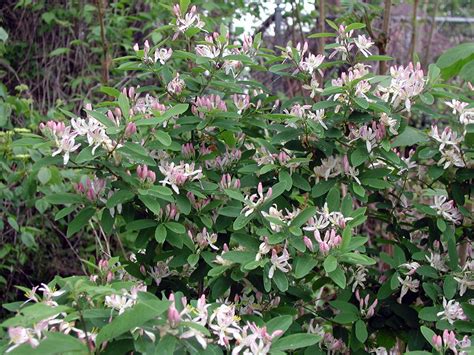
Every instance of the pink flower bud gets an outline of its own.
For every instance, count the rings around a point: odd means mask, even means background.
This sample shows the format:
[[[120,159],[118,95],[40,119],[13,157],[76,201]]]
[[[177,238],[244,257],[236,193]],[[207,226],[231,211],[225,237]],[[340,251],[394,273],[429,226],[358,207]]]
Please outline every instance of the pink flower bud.
[[[329,243],[324,242],[320,242],[319,244],[319,248],[322,253],[325,254],[329,252],[330,248],[328,244]]]
[[[272,188],[270,187],[267,192],[266,197],[267,199],[271,197],[272,195]]]
[[[274,331],[271,335],[272,338],[278,337],[282,335],[285,332],[282,330],[278,330]]]
[[[343,168],[345,173],[348,173],[350,169],[350,165],[349,160],[347,156],[348,155],[344,155],[342,159]]]
[[[304,236],[303,241],[304,239],[304,243],[309,250],[312,251],[314,250],[313,244],[311,240],[311,239],[306,236]]]
[[[110,270],[107,274],[106,281],[109,283],[112,281],[114,277],[113,276],[112,270],[111,272]]]
[[[89,201],[94,201],[96,196],[95,195],[94,189],[92,188],[91,188],[87,190],[86,195],[87,199],[91,200]]]
[[[173,7],[173,11],[175,15],[175,16],[180,17],[181,15],[180,6],[179,4],[175,4]]]
[[[441,350],[442,346],[442,340],[441,336],[435,334],[434,336],[433,334],[432,341],[433,345],[438,351]]]
[[[172,328],[176,327],[180,320],[180,315],[178,311],[175,306],[174,299],[173,302],[170,306],[168,310],[168,320]]]
[[[125,135],[128,139],[130,137],[137,132],[137,128],[135,123],[133,122],[129,122],[126,127],[125,131]]]
[[[156,176],[155,172],[151,171],[148,171],[147,177],[147,181],[153,184],[156,180]]]

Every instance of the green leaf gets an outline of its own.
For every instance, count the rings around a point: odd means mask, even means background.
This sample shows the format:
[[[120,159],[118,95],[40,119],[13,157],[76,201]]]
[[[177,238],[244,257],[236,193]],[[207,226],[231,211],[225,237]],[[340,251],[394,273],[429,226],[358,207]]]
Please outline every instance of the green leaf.
[[[336,258],[332,255],[328,255],[324,261],[323,264],[324,268],[327,273],[334,272],[332,271],[336,270],[338,263]]]
[[[62,312],[66,312],[71,310],[69,307],[60,305],[55,307],[49,306],[43,303],[39,303],[26,307],[21,310],[21,314],[9,319],[5,320],[1,325],[3,327],[19,326],[26,327],[32,326],[40,321],[48,318],[58,314]]]
[[[171,335],[165,335],[164,337],[160,338],[155,350],[155,355],[165,355],[174,354],[174,352],[176,345],[177,341],[176,337],[175,337]]]
[[[403,132],[397,136],[391,144],[392,148],[397,147],[401,147],[414,145],[420,143],[424,143],[429,141],[428,135],[420,130],[413,127],[407,126]]]
[[[181,115],[182,114],[188,110],[189,104],[177,104],[177,105],[166,111],[160,116],[160,119],[165,120],[166,120],[172,117]]]
[[[326,198],[327,205],[330,212],[339,211],[340,207],[340,191],[338,187],[334,185],[329,191]]]
[[[87,225],[89,221],[95,213],[96,212],[95,208],[91,207],[86,207],[86,208],[80,211],[68,226],[67,232],[67,236],[69,237],[79,231]]]
[[[334,37],[338,36],[334,33],[323,32],[321,33],[310,34],[307,38],[320,38],[330,37]]]
[[[154,136],[156,137],[158,141],[166,147],[170,146],[172,142],[172,140],[170,136],[167,132],[160,130],[158,130],[154,132]]]
[[[353,24],[349,24],[345,29],[346,34],[347,33],[353,30],[361,29],[366,27],[367,26],[363,23],[351,23]]]
[[[108,128],[113,127],[115,127],[114,123],[103,113],[98,111],[84,109],[84,111],[96,119]]]
[[[303,333],[299,333],[295,334],[292,334],[279,339],[273,342],[271,349],[271,351],[276,351],[293,350],[311,346],[318,343],[321,339],[321,337],[313,334]]]
[[[161,212],[161,207],[157,200],[154,197],[145,195],[139,195],[139,198],[143,203],[150,211],[156,215],[159,215]]]
[[[452,299],[455,295],[457,291],[457,283],[453,276],[449,275],[448,274],[445,278],[443,285],[443,291],[444,295],[448,300]]]
[[[159,243],[163,243],[166,239],[167,234],[167,230],[165,226],[161,224],[157,226],[157,227],[155,230],[155,240]]]
[[[164,225],[171,231],[178,234],[184,234],[186,233],[186,229],[185,228],[182,224],[175,222],[166,222]]]
[[[356,167],[362,164],[368,159],[369,155],[365,147],[366,146],[360,146],[355,150],[354,150],[350,156],[350,159],[353,166]]]
[[[431,346],[434,346],[433,341],[433,336],[437,334],[432,330],[429,328],[425,326],[421,326],[420,329],[420,330],[424,337]]]
[[[57,193],[46,196],[44,199],[47,202],[51,204],[56,204],[67,205],[75,203],[79,203],[83,201],[82,197],[76,194],[70,193]]]
[[[47,182],[48,183],[52,176],[50,169],[46,167],[42,167],[38,172],[38,179],[44,186]]]
[[[76,206],[69,206],[71,207],[66,207],[57,212],[55,216],[55,221],[57,221],[68,215],[73,212],[76,208]]]
[[[279,174],[279,181],[284,183],[286,186],[286,190],[289,191],[290,191],[293,185],[293,183],[291,175],[286,171],[282,170]]]
[[[271,334],[275,331],[278,330],[282,330],[284,333],[290,327],[293,322],[293,317],[289,315],[284,315],[273,318],[266,323],[266,327],[269,334]]]
[[[253,216],[252,214],[248,216],[242,214],[238,216],[233,223],[233,229],[235,230],[239,230],[243,228],[252,220]]]
[[[273,278],[272,278],[275,283],[275,284],[280,291],[282,292],[286,292],[288,289],[288,280],[286,274],[281,271],[278,268],[274,273]]]
[[[224,189],[225,194],[231,198],[232,199],[237,200],[241,202],[243,202],[245,201],[245,197],[238,191],[230,189]]]
[[[443,234],[444,239],[447,241],[448,247],[448,257],[449,255],[448,266],[453,270],[459,269],[458,268],[458,255],[456,245],[456,241],[454,233],[454,229],[452,226],[448,226]]]
[[[362,320],[358,320],[355,324],[355,330],[356,338],[363,344],[364,344],[368,337],[368,333],[366,325],[364,321]]]
[[[97,348],[103,343],[119,336],[135,328],[143,325],[147,322],[157,317],[162,314],[167,310],[170,303],[166,301],[152,300],[138,302],[133,308],[131,308],[111,321],[113,322],[107,324],[102,328],[97,336],[96,340]]]
[[[107,200],[106,207],[110,209],[111,208],[115,207],[116,205],[124,203],[134,198],[135,194],[132,191],[128,190],[120,190],[116,192]]]
[[[117,98],[119,97],[121,92],[118,90],[112,87],[105,86],[101,86],[99,89],[99,91],[104,93],[112,97]]]
[[[346,277],[343,271],[340,267],[337,267],[335,270],[329,273],[328,274],[328,275],[335,283],[338,286],[342,289],[344,289],[346,286]]]
[[[365,255],[357,253],[351,252],[343,254],[339,257],[339,261],[342,262],[351,264],[362,265],[373,265],[377,262],[375,260]]]
[[[393,57],[386,55],[372,55],[370,56],[361,58],[361,60],[365,62],[366,61],[389,61],[394,59]]]
[[[29,355],[52,354],[56,354],[60,355],[67,354],[88,354],[88,350],[86,345],[78,339],[72,336],[58,332],[45,332],[43,339],[37,347],[33,348],[28,344],[23,345],[8,353],[14,355]]]
[[[130,116],[130,104],[128,99],[127,96],[122,93],[121,92],[118,98],[118,104],[122,113],[123,116],[128,120]]]
[[[5,42],[6,42],[8,38],[8,34],[3,27],[0,27],[0,41]]]
[[[420,310],[418,314],[418,317],[423,320],[432,322],[436,322],[440,317],[436,314],[440,312],[440,307],[432,306],[434,307],[425,307]]]
[[[444,79],[448,79],[460,73],[464,66],[469,63],[474,59],[474,43],[464,43],[449,49],[442,54],[437,60],[436,64],[441,70],[441,74]]]
[[[61,48],[57,48],[49,53],[49,56],[52,57],[61,55],[69,53],[71,49],[70,48],[62,47]]]
[[[297,280],[298,279],[305,277],[317,264],[317,260],[313,257],[309,255],[304,254],[294,259],[295,260],[294,265],[293,264],[294,270],[294,276]]]
[[[305,224],[308,220],[316,214],[317,208],[313,206],[309,206],[299,213],[292,221],[290,225],[290,227],[294,227],[298,228]]]

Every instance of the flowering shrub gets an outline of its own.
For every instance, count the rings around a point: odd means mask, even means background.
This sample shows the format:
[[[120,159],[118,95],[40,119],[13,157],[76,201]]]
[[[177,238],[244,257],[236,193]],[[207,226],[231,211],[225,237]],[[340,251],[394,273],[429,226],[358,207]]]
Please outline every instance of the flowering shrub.
[[[36,146],[43,165],[57,165],[71,189],[44,188],[44,203],[62,206],[55,219],[68,219],[67,236],[88,228],[105,243],[115,236],[133,248],[126,257],[112,258],[104,246],[98,266],[89,261],[90,275],[56,279],[31,290],[25,289],[27,301],[5,305],[17,315],[1,324],[8,330],[3,349],[12,354],[30,352],[32,347],[41,352],[153,352],[261,354],[291,351],[314,353],[470,353],[474,322],[474,263],[471,256],[474,108],[468,96],[454,96],[440,80],[441,70],[432,64],[426,76],[419,64],[391,67],[388,75],[374,75],[374,62],[391,58],[372,55],[372,41],[361,32],[365,26],[359,23],[337,25],[329,21],[334,33],[316,35],[336,38],[324,55],[310,53],[307,43],[287,46],[280,55],[261,47],[260,35],[231,43],[224,27],[220,33],[209,33],[196,8],[181,4],[173,8],[176,19],[165,29],[171,39],[152,47],[148,42],[134,46],[135,54],[119,59],[122,68],[153,76],[156,86],[101,89],[115,100],[85,105],[83,118],[65,111],[67,119],[42,123],[42,143]],[[252,79],[255,71],[267,71],[277,76],[290,76],[301,83],[302,95],[289,99]],[[417,118],[431,116],[432,128],[416,128]]]

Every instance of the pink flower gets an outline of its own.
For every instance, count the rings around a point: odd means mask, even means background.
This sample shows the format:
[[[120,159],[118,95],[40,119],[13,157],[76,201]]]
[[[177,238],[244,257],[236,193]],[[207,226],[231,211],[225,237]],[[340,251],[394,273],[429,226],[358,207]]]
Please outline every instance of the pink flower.
[[[21,345],[25,343],[29,343],[33,348],[38,347],[39,343],[38,339],[34,338],[34,335],[32,329],[28,329],[23,327],[17,326],[19,327],[12,327],[8,328],[8,334],[10,338],[10,344],[15,344],[6,350],[7,353],[11,351]]]
[[[323,254],[327,254],[330,250],[331,249],[340,245],[342,241],[342,238],[337,234],[335,229],[327,230],[325,234],[324,239],[322,239],[320,233],[318,229],[317,228],[314,232],[314,236],[316,240],[319,244],[319,248],[320,250]]]
[[[176,73],[175,77],[168,83],[167,88],[168,92],[172,94],[176,94],[179,95],[184,89],[186,85],[184,81],[184,80],[181,79],[179,73]]]
[[[221,99],[221,97],[217,95],[211,94],[213,95],[208,95],[196,98],[195,103],[192,107],[192,112],[199,117],[204,118],[206,113],[210,112],[215,111],[227,112],[227,107],[225,101]]]
[[[154,171],[149,170],[147,165],[138,165],[137,170],[137,175],[142,182],[147,182],[151,184],[153,184],[156,180],[156,175]]]
[[[246,206],[242,209],[241,214],[242,212],[245,216],[249,216],[251,214],[266,201],[271,198],[272,194],[272,188],[268,189],[266,194],[264,196],[263,191],[263,186],[261,182],[258,184],[257,191],[258,194],[254,194],[245,197],[245,201]]]

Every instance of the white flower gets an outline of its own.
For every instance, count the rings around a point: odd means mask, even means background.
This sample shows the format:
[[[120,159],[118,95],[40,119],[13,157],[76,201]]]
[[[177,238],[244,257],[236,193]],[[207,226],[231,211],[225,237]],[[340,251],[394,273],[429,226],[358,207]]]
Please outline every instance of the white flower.
[[[290,258],[289,254],[286,248],[284,248],[281,256],[278,256],[278,255],[275,249],[272,249],[271,263],[272,265],[269,270],[269,275],[268,275],[270,279],[273,278],[274,273],[276,269],[278,269],[283,272],[286,273],[290,271],[291,269],[291,265],[287,262]]]
[[[448,269],[445,264],[443,258],[439,253],[435,253],[431,252],[430,255],[431,256],[426,256],[426,259],[430,262],[430,266],[442,272],[444,272],[448,271]]]
[[[247,217],[252,214],[252,213],[272,196],[272,188],[268,189],[266,194],[264,196],[263,191],[263,186],[261,182],[259,182],[257,189],[257,193],[259,194],[253,194],[249,196],[245,196],[244,201],[245,205],[241,212],[243,214]]]
[[[421,265],[417,262],[411,262],[409,263],[405,263],[400,265],[399,267],[406,270],[405,274],[409,275],[413,275],[420,266]]]
[[[365,289],[365,285],[367,273],[367,268],[364,266],[358,266],[355,273],[352,276],[349,283],[353,282],[352,288],[352,292],[355,292],[358,286],[359,286],[364,289]]]
[[[419,63],[415,66],[411,63],[406,67],[401,66],[397,67],[395,66],[390,68],[391,80],[390,85],[387,87],[378,86],[379,93],[378,94],[381,98],[383,100],[391,103],[394,108],[398,108],[402,102],[409,113],[411,109],[411,99],[420,94],[423,90],[425,81],[423,71]]]
[[[324,122],[325,116],[325,110],[323,109],[319,109],[321,110],[316,110],[316,112],[314,113],[310,111],[309,113],[308,111],[308,118],[321,124],[322,127],[327,130],[328,128]]]
[[[320,67],[320,66],[324,60],[324,55],[320,54],[316,56],[312,54],[308,54],[308,55],[305,60],[301,59],[300,63],[299,63],[302,70],[308,72],[311,76],[316,69]]]
[[[474,289],[474,280],[472,276],[470,278],[468,275],[464,275],[463,278],[455,277],[453,278],[458,282],[460,289],[460,296],[463,296],[467,289]]]
[[[195,169],[194,163],[189,164],[182,162],[178,165],[173,162],[170,163],[166,162],[162,162],[159,167],[160,172],[164,175],[164,179],[159,182],[164,186],[169,184],[175,192],[179,194],[179,186],[183,185],[188,181],[192,181],[201,179],[203,177],[202,173],[202,169]]]
[[[69,132],[70,128],[71,127],[67,127],[65,132],[62,137],[59,141],[56,141],[57,146],[57,150],[55,150],[52,154],[52,156],[55,156],[61,153],[65,154],[64,155],[63,158],[63,162],[65,166],[68,162],[70,157],[70,153],[76,151],[80,146],[80,144],[76,144],[75,141],[75,135]]]
[[[389,132],[394,135],[398,135],[398,132],[396,128],[397,124],[397,120],[394,119],[390,117],[385,113],[382,113],[380,120],[380,121],[385,127],[389,128]]]
[[[158,60],[163,66],[171,57],[173,52],[171,48],[168,49],[164,48],[160,48],[155,51],[154,58],[154,60],[155,64]]]
[[[8,334],[10,338],[10,344],[15,344],[6,350],[6,354],[11,351],[21,345],[21,344],[28,343],[33,347],[38,347],[39,343],[38,339],[34,338],[34,335],[32,329],[28,329],[23,327],[17,326],[19,327],[12,327],[8,328]]]
[[[318,183],[320,178],[324,178],[324,180],[328,180],[330,178],[336,177],[342,173],[343,171],[342,167],[341,160],[338,156],[329,156],[329,157],[321,160],[321,165],[313,168],[314,174]]]
[[[303,85],[303,88],[311,91],[310,95],[311,99],[315,97],[317,93],[321,93],[323,90],[324,89],[320,88],[320,84],[318,80],[317,79],[316,75],[313,74],[310,84],[311,85]]]
[[[411,292],[417,292],[418,290],[419,284],[419,280],[412,280],[411,276],[406,276],[404,280],[400,277],[398,277],[398,279],[401,284],[401,290],[399,298],[397,299],[398,303],[402,304],[401,303],[403,298],[407,293],[410,289]]]
[[[447,201],[447,196],[443,195],[439,196],[434,196],[434,205],[431,205],[431,208],[437,210],[437,214],[441,216],[445,219],[456,224],[460,223],[462,219],[462,216],[458,210],[454,205],[454,200]]]
[[[437,317],[441,317],[442,320],[446,319],[450,324],[452,324],[457,320],[463,320],[467,319],[459,303],[454,300],[453,299],[448,301],[443,296],[443,304],[444,310],[441,312],[437,313]]]
[[[262,216],[266,218],[270,217],[270,225],[271,229],[275,232],[280,232],[282,228],[283,227],[281,226],[285,224],[284,217],[282,211],[278,209],[276,203],[269,208],[269,213],[262,211]],[[279,222],[278,221],[282,223],[276,223],[274,222]]]
[[[268,242],[268,237],[264,237],[263,240],[263,241],[259,246],[259,250],[256,256],[256,261],[260,260],[261,259],[262,255],[265,255],[269,253],[271,249],[271,245]]]
[[[438,127],[433,125],[431,129],[430,136],[438,142],[440,143],[439,150],[441,153],[445,146],[450,146],[459,151],[459,149],[457,145],[463,141],[462,137],[457,137],[457,134],[450,127],[446,127],[440,135],[438,131]]]
[[[465,108],[470,105],[466,102],[462,102],[454,99],[450,102],[445,102],[447,106],[453,108],[452,114],[453,113],[454,114],[459,113],[460,115],[459,120],[461,124],[465,125],[474,123],[474,108],[468,108],[470,109]]]
[[[443,166],[444,170],[445,169],[452,165],[458,167],[464,167],[465,165],[464,161],[459,153],[456,149],[448,149],[441,151],[442,158],[438,161],[437,165],[439,166]]]
[[[240,329],[237,322],[237,318],[235,314],[235,305],[230,305],[223,304],[216,309],[215,309],[211,316],[209,320],[209,325],[214,334],[219,337],[218,344],[229,348],[229,341],[233,339],[234,337],[240,333]]]
[[[371,52],[367,49],[371,48],[374,43],[368,38],[364,35],[360,35],[356,38],[358,39],[354,39],[354,42],[359,50],[360,50],[365,57],[367,57],[371,55]]]
[[[131,299],[124,295],[125,296],[117,295],[111,295],[105,297],[105,305],[116,310],[121,314],[127,309],[133,306],[135,302]]]

